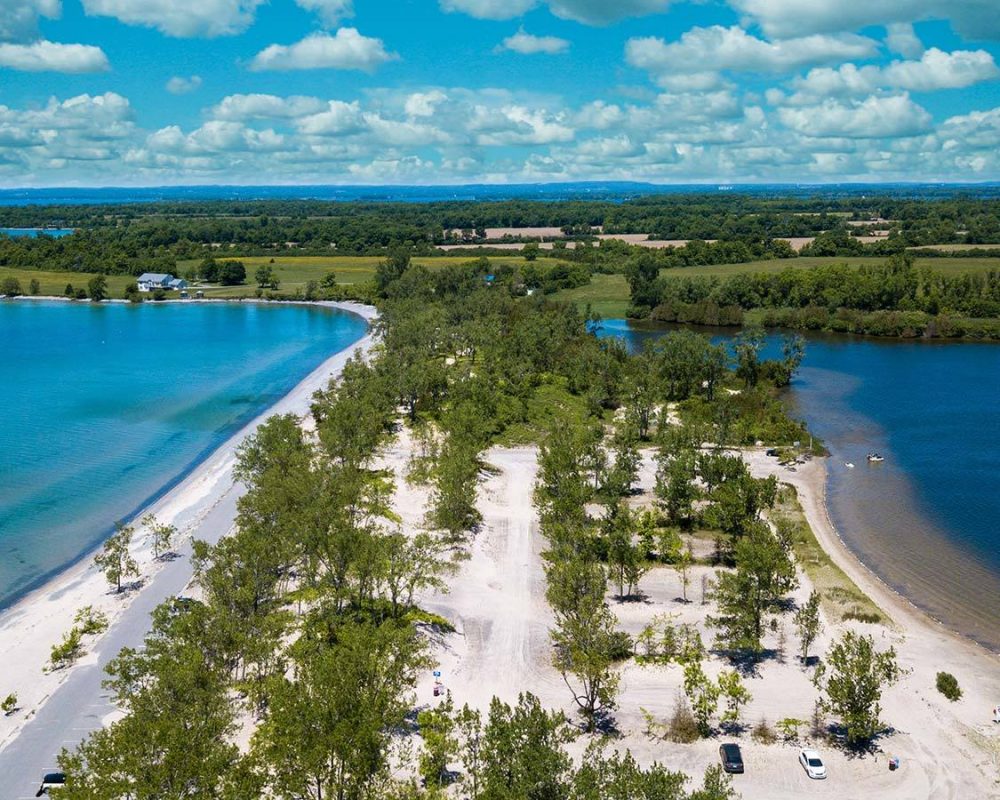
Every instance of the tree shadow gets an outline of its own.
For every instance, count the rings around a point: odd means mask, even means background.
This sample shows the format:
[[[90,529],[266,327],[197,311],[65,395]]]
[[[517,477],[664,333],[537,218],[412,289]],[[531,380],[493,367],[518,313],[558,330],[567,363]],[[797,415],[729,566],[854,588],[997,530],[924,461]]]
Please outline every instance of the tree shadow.
[[[777,649],[771,648],[766,648],[759,652],[721,648],[711,648],[711,652],[727,660],[734,669],[743,677],[758,677],[761,666],[766,662],[777,660],[779,653]]]
[[[894,735],[898,731],[892,726],[887,726],[879,730],[869,739],[852,743],[848,741],[846,727],[837,723],[831,723],[826,726],[825,735],[828,743],[838,749],[850,760],[854,760],[872,756],[884,752],[881,746],[881,741]]]

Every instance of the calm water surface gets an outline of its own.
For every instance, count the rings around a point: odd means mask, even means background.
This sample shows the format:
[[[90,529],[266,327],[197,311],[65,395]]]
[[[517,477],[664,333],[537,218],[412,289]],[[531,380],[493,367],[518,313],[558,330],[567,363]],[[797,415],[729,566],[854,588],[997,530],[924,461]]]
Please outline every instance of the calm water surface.
[[[325,308],[247,304],[80,304],[57,302],[0,301],[0,409],[0,606],[8,603],[97,544],[115,520],[130,515],[179,479],[225,439],[281,397],[324,360],[363,336],[367,325],[356,315]]]
[[[845,541],[883,580],[938,619],[1000,652],[1000,461],[1000,344],[910,342],[829,335],[809,336],[804,366],[789,395],[794,409],[829,446],[828,506],[832,517]],[[620,335],[635,347],[663,330],[634,329],[622,320],[606,321],[601,335]],[[868,465],[864,455],[874,449],[886,456],[884,464]]]

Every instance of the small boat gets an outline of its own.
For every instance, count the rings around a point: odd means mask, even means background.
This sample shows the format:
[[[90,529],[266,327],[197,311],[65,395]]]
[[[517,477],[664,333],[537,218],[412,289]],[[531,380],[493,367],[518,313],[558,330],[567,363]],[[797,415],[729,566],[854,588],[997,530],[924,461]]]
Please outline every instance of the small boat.
[[[880,454],[876,452],[872,452],[867,455],[867,461],[870,463],[881,463],[884,461],[884,457]]]
[[[844,466],[849,469],[851,469],[855,468],[855,465],[851,462],[845,462]]]

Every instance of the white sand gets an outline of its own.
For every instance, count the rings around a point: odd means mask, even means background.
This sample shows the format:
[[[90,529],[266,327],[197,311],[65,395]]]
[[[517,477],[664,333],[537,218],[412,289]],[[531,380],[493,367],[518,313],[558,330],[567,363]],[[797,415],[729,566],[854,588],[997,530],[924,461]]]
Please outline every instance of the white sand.
[[[879,754],[854,759],[825,744],[819,745],[831,772],[827,782],[809,782],[796,762],[796,744],[759,745],[745,732],[738,737],[749,771],[734,782],[746,800],[795,800],[807,795],[840,799],[999,798],[996,755],[1000,737],[989,719],[989,710],[1000,701],[1000,665],[995,657],[936,625],[876,581],[841,544],[825,513],[823,464],[818,459],[792,473],[782,470],[781,478],[797,487],[810,523],[834,559],[896,622],[893,628],[852,623],[827,628],[814,649],[820,653],[848,625],[872,634],[881,647],[895,646],[908,676],[885,694],[883,717],[896,731],[882,741]],[[443,681],[459,707],[466,702],[485,711],[494,694],[511,703],[522,690],[536,693],[545,705],[575,715],[570,693],[552,666],[548,630],[551,624],[540,554],[544,547],[530,499],[536,471],[534,449],[491,449],[486,460],[499,470],[482,483],[479,507],[485,519],[447,593],[424,598],[421,604],[453,622],[458,632],[445,637],[436,650]],[[718,743],[734,739],[724,736],[682,746],[646,736],[641,708],[663,721],[670,715],[683,682],[681,668],[630,664],[624,669],[619,709],[615,716],[621,735],[613,746],[630,749],[643,764],[656,760],[698,778],[717,757]],[[743,716],[750,725],[765,717],[772,723],[787,717],[810,718],[816,694],[807,672],[794,660],[797,642],[790,616],[785,616],[786,658],[764,662],[758,676],[746,680],[753,697]],[[677,600],[682,591],[677,573],[667,567],[653,570],[642,579],[643,602],[610,601],[623,629],[635,635],[657,614],[668,613],[701,629],[707,645],[713,638],[704,621],[712,606],[701,604],[701,578],[713,570],[694,568],[686,605]],[[396,500],[408,531],[421,524],[427,492],[401,485]],[[934,689],[934,675],[939,668],[955,673],[966,696],[952,705]],[[647,453],[640,478],[646,500],[650,499],[655,466]],[[418,705],[433,705],[433,677],[427,674],[418,687]],[[757,475],[776,469],[774,461],[754,452],[747,457]],[[405,462],[408,443],[403,437],[387,459],[391,467]],[[712,676],[729,665],[712,656],[705,669]],[[804,575],[794,596],[801,603],[811,587]],[[900,771],[887,770],[890,755],[903,759]],[[770,633],[765,644],[776,648],[779,636]]]
[[[105,612],[112,623],[143,590],[111,594],[104,576],[93,566],[91,553],[0,615],[0,698],[16,691],[20,711],[8,717],[0,716],[0,749],[10,742],[18,731],[74,669],[46,672],[51,649],[73,625],[73,617],[80,608],[90,605]],[[232,484],[231,473],[238,444],[270,415],[280,413],[308,414],[313,394],[338,374],[353,353],[370,349],[373,337],[367,335],[353,345],[331,357],[309,375],[281,400],[221,446],[177,486],[138,516],[153,512],[161,522],[178,525],[181,540],[185,539]],[[140,566],[142,580],[147,584],[162,564],[154,560],[146,531],[139,529],[131,549]],[[375,308],[354,303],[322,303],[328,306],[350,311],[370,321],[375,315]],[[87,636],[83,647],[91,653],[98,640]],[[88,663],[95,658],[92,654],[82,658],[76,666]]]

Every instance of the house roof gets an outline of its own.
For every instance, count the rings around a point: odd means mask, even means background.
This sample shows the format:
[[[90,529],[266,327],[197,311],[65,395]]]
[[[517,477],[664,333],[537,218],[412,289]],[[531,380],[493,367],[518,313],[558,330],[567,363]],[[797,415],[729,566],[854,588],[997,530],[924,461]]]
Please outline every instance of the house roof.
[[[151,282],[162,283],[173,279],[173,275],[158,273],[144,273],[136,280],[140,282]]]

